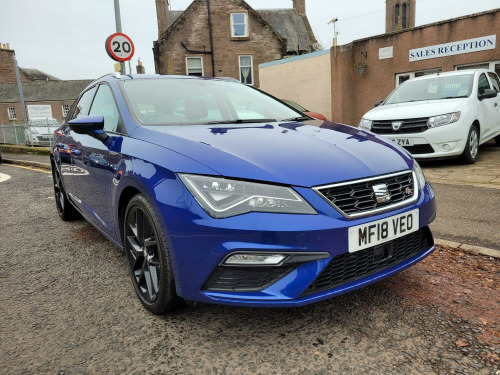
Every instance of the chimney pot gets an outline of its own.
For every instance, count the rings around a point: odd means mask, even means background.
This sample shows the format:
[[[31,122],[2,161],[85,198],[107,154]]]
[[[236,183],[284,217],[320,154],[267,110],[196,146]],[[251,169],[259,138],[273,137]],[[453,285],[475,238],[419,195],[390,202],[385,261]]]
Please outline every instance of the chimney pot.
[[[9,43],[6,43],[6,48],[10,50],[10,47]]]

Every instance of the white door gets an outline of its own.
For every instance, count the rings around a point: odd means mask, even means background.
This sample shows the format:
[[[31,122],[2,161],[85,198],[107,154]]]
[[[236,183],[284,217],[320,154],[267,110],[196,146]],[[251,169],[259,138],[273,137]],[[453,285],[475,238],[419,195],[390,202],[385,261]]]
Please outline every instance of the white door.
[[[493,73],[494,72],[489,72],[488,75],[490,79],[492,88],[498,93],[497,97],[493,99],[495,102],[494,106],[496,110],[493,115],[493,130],[496,134],[500,134],[500,80],[497,74]]]
[[[480,124],[481,128],[480,143],[484,142],[488,138],[494,133],[496,127],[495,123],[495,119],[498,105],[496,99],[498,98],[490,98],[488,99],[479,100],[479,107],[480,117],[482,120]],[[486,74],[482,72],[479,77],[478,86],[478,95],[483,94],[487,89],[491,89],[491,86]]]

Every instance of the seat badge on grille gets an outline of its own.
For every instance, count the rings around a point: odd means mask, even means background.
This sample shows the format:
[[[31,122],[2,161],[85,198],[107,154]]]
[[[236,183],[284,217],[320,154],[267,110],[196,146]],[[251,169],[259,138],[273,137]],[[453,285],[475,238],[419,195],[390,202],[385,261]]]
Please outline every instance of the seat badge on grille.
[[[377,202],[378,203],[385,203],[390,201],[391,200],[391,196],[387,186],[385,183],[380,183],[382,184],[377,184],[372,186],[373,191],[374,191]]]
[[[401,127],[403,124],[404,123],[400,121],[398,122],[392,122],[392,128],[394,131],[398,131]]]

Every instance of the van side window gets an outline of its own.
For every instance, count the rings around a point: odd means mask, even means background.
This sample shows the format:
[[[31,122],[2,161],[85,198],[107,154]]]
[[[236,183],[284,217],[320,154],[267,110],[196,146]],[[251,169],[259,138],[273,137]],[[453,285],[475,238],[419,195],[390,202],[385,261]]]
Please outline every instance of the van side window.
[[[490,86],[487,78],[485,74],[484,73],[479,77],[478,88],[478,92],[481,96],[485,91],[486,89],[490,89]]]
[[[492,85],[495,91],[500,92],[500,81],[498,77],[495,73],[489,72],[488,74],[492,83]]]

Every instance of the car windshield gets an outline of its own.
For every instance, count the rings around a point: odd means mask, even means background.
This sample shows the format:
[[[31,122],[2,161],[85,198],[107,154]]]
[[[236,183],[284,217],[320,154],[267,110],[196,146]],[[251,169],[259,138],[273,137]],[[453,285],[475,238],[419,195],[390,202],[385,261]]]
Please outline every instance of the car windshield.
[[[281,121],[301,117],[301,113],[297,112],[259,91],[239,83],[214,79],[204,79],[182,78],[137,79],[124,81],[123,86],[130,108],[140,122],[145,125],[187,125],[260,122]]]
[[[423,79],[413,80],[406,81],[397,88],[387,99],[384,104],[393,104],[409,102],[458,98],[464,98],[469,96],[471,91],[472,86],[473,74],[465,74],[463,75],[439,76],[435,76]]]

